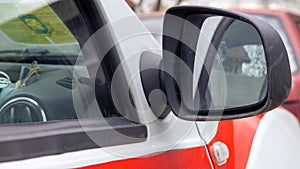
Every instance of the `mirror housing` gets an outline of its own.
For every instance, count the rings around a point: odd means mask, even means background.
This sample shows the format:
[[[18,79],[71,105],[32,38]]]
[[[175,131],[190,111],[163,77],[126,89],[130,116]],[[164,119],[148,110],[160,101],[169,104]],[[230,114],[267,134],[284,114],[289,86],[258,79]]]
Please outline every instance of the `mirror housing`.
[[[219,9],[206,7],[184,6],[170,8],[165,14],[163,31],[163,47],[162,72],[160,78],[162,89],[165,93],[169,105],[175,115],[182,119],[195,121],[214,120],[223,120],[234,119],[252,116],[271,110],[282,104],[288,96],[291,88],[291,73],[287,53],[284,45],[278,33],[268,24],[256,18],[245,14]],[[263,99],[251,104],[228,108],[224,107],[220,109],[211,109],[203,110],[198,108],[202,106],[203,98],[201,101],[201,96],[197,101],[200,105],[194,107],[188,106],[196,104],[194,99],[191,103],[185,98],[181,87],[178,83],[185,85],[190,82],[184,81],[181,79],[188,79],[181,71],[183,70],[178,68],[182,63],[186,64],[194,60],[193,58],[182,55],[188,53],[182,51],[187,49],[188,47],[193,56],[197,47],[197,43],[189,38],[185,37],[187,31],[185,27],[187,22],[191,22],[196,28],[199,24],[197,20],[201,20],[205,16],[221,16],[241,21],[251,25],[257,32],[261,39],[262,44],[265,57],[267,73],[266,76],[266,94]],[[196,36],[200,34],[199,27],[197,31],[188,28],[189,33]],[[205,82],[207,87],[207,81],[201,82],[197,85],[200,95],[204,93],[201,91],[201,87]],[[192,15],[199,17],[191,21],[187,21],[187,18]],[[214,32],[214,36],[223,36],[224,32]],[[235,35],[242,39],[247,36],[239,33]],[[186,88],[194,88],[192,86]],[[209,59],[212,56],[208,55]]]

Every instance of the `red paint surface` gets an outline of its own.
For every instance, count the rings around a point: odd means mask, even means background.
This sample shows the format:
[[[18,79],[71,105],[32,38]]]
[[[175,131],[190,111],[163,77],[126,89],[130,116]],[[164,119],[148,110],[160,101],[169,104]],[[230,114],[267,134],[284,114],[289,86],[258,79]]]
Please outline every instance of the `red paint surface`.
[[[176,150],[155,155],[129,159],[110,162],[102,164],[95,165],[81,168],[82,169],[136,169],[203,169],[211,169],[210,164],[205,151],[205,148],[203,147],[199,147],[181,150]]]
[[[221,121],[219,124],[218,132],[213,140],[208,144],[210,148],[215,142],[220,141],[224,143],[228,146],[229,152],[230,154],[226,164],[219,166],[217,165],[212,151],[210,151],[213,161],[214,165],[216,169],[245,169],[246,167],[251,148],[254,136],[259,123],[263,115],[259,115],[257,116],[235,120]]]

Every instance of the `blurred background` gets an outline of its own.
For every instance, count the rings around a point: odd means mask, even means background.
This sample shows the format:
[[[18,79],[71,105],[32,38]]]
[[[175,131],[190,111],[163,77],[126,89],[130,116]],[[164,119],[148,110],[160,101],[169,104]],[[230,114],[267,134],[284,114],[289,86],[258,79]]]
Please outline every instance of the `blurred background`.
[[[235,0],[225,0],[227,1],[221,0],[126,0],[135,12],[140,13],[145,13],[152,12],[163,11],[172,6],[177,5],[189,5],[194,4],[201,5],[218,7],[223,8],[232,8],[261,9],[265,9],[280,10],[287,11],[295,13],[300,14],[300,0],[251,0],[247,1]]]

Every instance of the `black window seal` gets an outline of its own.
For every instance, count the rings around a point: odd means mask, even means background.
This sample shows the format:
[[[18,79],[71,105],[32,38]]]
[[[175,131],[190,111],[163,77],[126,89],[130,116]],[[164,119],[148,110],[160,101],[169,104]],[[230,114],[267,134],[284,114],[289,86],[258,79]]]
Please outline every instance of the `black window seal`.
[[[0,126],[0,162],[6,162],[10,161],[21,160],[49,155],[53,155],[90,149],[111,146],[135,143],[146,141],[147,135],[147,131],[146,126],[128,121],[128,120],[122,117],[113,117],[111,118],[101,119],[95,120],[91,119],[60,121],[55,121],[44,123],[28,123],[9,125],[4,125]],[[101,136],[101,139],[96,139],[99,137],[90,137],[90,135],[97,136]]]

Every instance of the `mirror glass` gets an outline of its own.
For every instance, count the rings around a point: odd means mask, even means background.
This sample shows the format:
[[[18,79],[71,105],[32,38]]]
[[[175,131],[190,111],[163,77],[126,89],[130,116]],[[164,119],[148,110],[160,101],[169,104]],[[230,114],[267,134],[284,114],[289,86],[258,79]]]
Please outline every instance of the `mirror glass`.
[[[267,69],[263,44],[259,34],[254,26],[246,22],[228,17],[222,16],[198,14],[187,16],[183,32],[182,43],[180,53],[181,58],[191,71],[193,75],[182,75],[188,73],[181,68],[181,77],[180,81],[182,102],[190,109],[202,111],[232,109],[255,105],[261,103],[267,97]]]

